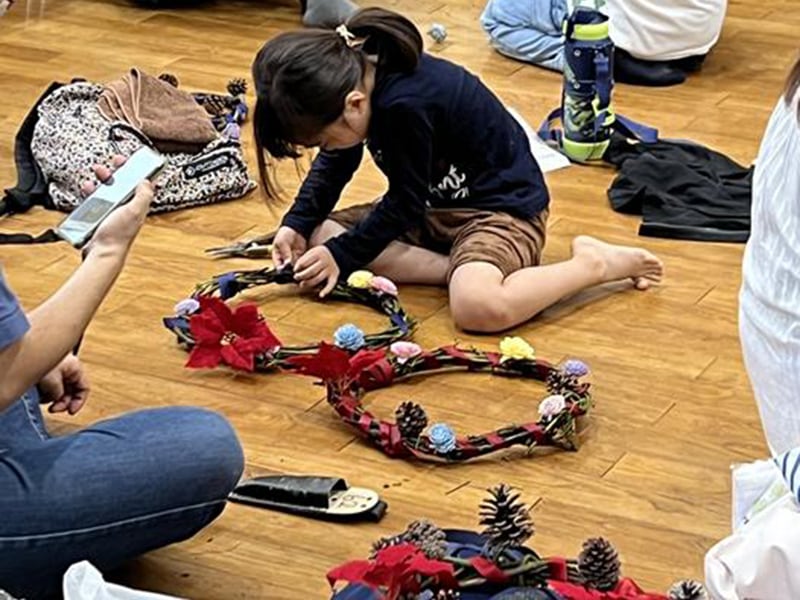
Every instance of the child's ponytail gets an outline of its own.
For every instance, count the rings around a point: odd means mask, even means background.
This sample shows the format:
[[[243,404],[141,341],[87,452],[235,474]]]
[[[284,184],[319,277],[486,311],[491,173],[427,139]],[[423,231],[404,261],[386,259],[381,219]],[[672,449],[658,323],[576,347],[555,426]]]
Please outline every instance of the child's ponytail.
[[[358,39],[363,40],[362,50],[367,54],[377,56],[380,70],[384,72],[411,72],[416,68],[423,50],[422,36],[414,24],[407,18],[397,13],[379,8],[365,8],[354,13],[346,23],[347,29]]]
[[[299,158],[302,146],[315,145],[315,140],[325,127],[333,123],[342,115],[347,95],[362,83],[369,60],[377,60],[377,78],[393,72],[409,73],[416,68],[423,50],[422,36],[410,20],[396,13],[378,8],[357,10],[338,30],[309,29],[281,34],[266,43],[256,57],[252,70],[257,97],[253,118],[259,175],[268,199],[278,199],[277,186],[269,174],[270,159]]]

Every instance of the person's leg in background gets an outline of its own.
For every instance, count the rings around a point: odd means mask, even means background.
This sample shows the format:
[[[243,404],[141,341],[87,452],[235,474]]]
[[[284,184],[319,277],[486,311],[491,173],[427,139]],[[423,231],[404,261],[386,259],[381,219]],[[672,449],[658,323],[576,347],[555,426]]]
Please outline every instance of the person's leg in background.
[[[86,559],[101,570],[110,570],[143,553],[190,538],[217,517],[224,509],[227,497],[238,482],[243,469],[243,453],[234,430],[221,415],[202,409],[178,407],[139,411],[99,423],[71,435],[48,438],[42,429],[37,399],[34,393],[24,405],[20,401],[0,416],[0,431],[11,432],[7,427],[17,427],[19,435],[6,435],[0,441],[0,584],[0,589],[29,600],[57,595],[64,572],[73,564]]]
[[[557,71],[563,71],[563,56],[564,38],[562,26],[568,15],[567,0],[488,0],[480,19],[481,25],[488,36],[495,50],[510,58],[534,64]]]

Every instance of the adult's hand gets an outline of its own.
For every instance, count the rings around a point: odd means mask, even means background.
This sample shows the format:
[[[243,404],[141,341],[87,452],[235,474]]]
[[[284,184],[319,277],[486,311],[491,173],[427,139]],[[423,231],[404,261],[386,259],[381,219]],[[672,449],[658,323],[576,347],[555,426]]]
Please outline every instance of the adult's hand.
[[[42,378],[38,385],[41,403],[49,405],[49,413],[66,412],[71,415],[76,414],[84,405],[89,395],[90,386],[81,362],[76,356],[70,354],[65,358],[52,370]]]

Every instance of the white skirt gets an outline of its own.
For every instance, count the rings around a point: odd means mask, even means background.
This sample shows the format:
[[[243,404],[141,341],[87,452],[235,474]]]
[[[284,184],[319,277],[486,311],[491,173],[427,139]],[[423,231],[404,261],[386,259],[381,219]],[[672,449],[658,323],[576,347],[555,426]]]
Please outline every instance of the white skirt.
[[[745,364],[760,414],[767,441],[774,456],[800,446],[800,339],[796,334],[799,319],[798,315],[783,314],[765,306],[748,293],[746,289],[742,291],[739,315],[739,329]]]

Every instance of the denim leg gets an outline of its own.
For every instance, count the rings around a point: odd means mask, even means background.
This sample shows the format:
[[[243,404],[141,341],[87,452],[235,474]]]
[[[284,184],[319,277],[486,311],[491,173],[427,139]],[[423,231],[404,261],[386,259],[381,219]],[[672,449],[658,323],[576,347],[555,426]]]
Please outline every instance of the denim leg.
[[[0,452],[22,446],[36,446],[50,437],[45,427],[39,402],[39,395],[36,387],[28,391],[18,400],[4,411],[0,412]]]
[[[222,512],[228,495],[239,480],[243,469],[243,453],[235,433],[224,417],[203,409],[175,407],[135,412],[97,424],[71,435],[43,440],[36,446],[13,448],[0,453],[0,579],[0,588],[30,599],[44,597],[59,586],[62,575],[70,565],[86,559],[102,570],[108,570],[142,553],[190,538]]]

